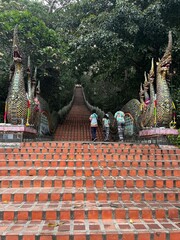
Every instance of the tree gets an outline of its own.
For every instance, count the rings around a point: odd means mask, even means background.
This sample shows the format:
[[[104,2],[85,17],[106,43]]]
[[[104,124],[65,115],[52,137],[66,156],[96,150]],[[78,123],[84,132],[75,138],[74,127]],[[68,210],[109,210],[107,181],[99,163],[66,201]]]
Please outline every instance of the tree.
[[[31,64],[33,67],[32,72],[34,69],[36,65],[38,69],[38,78],[41,82],[42,90],[43,88],[42,94],[46,100],[50,103],[50,108],[53,110],[58,110],[62,105],[60,101],[56,101],[61,97],[57,96],[63,92],[58,91],[61,85],[60,74],[61,65],[63,61],[63,55],[64,49],[66,49],[65,45],[59,35],[52,29],[48,28],[42,20],[38,16],[34,16],[31,12],[35,9],[35,4],[22,5],[28,1],[18,1],[18,10],[12,7],[13,3],[12,0],[10,5],[3,4],[5,10],[0,13],[1,24],[0,22],[0,32],[1,36],[0,49],[1,57],[0,62],[1,84],[0,84],[2,91],[1,90],[0,100],[3,105],[7,95],[8,87],[9,83],[8,82],[9,70],[10,64],[12,60],[12,38],[14,26],[18,24],[19,33],[19,37],[24,58],[25,79],[26,77],[27,59],[29,55],[31,58]],[[72,84],[67,85],[67,93],[69,90],[72,94]],[[42,9],[44,9],[43,16],[45,15],[45,10],[42,5]],[[44,94],[47,92],[46,90],[47,88],[50,94]],[[54,94],[58,98],[56,99],[54,98]],[[39,2],[36,6],[40,7]]]
[[[0,14],[1,21],[0,26],[0,32],[1,36],[0,49],[1,58],[0,62],[1,76],[8,73],[8,69],[11,49],[11,43],[12,31],[15,24],[19,22],[20,33],[25,56],[31,54],[33,65],[37,64],[39,69],[38,73],[42,83],[42,94],[46,96],[49,90],[48,100],[52,108],[58,109],[68,102],[71,96],[73,85],[77,82],[83,84],[88,98],[90,102],[112,112],[124,105],[128,100],[139,97],[139,86],[144,80],[144,71],[149,71],[152,57],[156,59],[161,58],[167,43],[167,38],[169,29],[173,32],[173,51],[172,82],[171,89],[179,87],[179,48],[180,41],[179,26],[179,1],[175,0],[170,1],[166,0],[57,0],[34,1],[19,0],[15,1],[1,1],[1,7],[3,10]],[[5,77],[1,77],[1,81],[5,82]]]

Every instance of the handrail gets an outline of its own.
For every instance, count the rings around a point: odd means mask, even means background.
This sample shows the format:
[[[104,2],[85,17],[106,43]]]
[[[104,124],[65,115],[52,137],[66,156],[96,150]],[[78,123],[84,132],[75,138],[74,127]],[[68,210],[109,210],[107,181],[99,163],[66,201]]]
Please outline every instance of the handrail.
[[[64,119],[66,115],[67,115],[71,108],[74,101],[74,95],[73,93],[72,100],[68,103],[70,104],[68,104],[58,111],[59,119],[61,123]],[[75,88],[74,89],[75,91]]]
[[[94,109],[96,112],[99,118],[100,116],[101,120],[105,114],[105,112],[98,107],[92,106],[87,100],[85,96],[84,90],[82,86],[82,91],[84,99],[85,102],[87,107],[88,107],[88,109],[92,111]]]

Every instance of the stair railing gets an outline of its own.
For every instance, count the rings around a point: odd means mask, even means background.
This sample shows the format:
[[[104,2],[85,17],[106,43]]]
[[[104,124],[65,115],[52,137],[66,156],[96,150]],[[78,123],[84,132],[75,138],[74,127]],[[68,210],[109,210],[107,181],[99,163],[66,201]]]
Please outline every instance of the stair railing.
[[[93,110],[93,108],[96,112],[99,118],[102,119],[105,114],[105,112],[98,107],[92,106],[87,100],[85,96],[84,90],[82,86],[82,91],[84,100],[86,105],[91,112]]]
[[[63,122],[66,116],[70,110],[73,104],[74,100],[74,94],[73,92],[72,100],[68,103],[70,104],[68,104],[58,111],[59,119],[60,124],[62,122]],[[75,93],[75,89],[74,87],[74,91]]]
[[[95,109],[96,112],[99,118],[100,122],[101,125],[102,123],[102,118],[104,117],[105,113],[105,112],[98,107],[92,106],[87,100],[85,96],[84,90],[82,86],[82,89],[84,100],[89,110]],[[114,117],[112,113],[110,112],[108,112],[110,119],[110,131],[112,139],[114,140],[116,139],[118,135],[117,134],[117,125],[114,126]]]

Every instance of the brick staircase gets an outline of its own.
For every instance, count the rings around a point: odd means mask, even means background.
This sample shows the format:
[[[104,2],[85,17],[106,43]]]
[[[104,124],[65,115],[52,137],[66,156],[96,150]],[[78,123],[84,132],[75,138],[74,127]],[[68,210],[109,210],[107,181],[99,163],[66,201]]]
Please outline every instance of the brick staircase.
[[[155,145],[139,145],[127,143],[92,143],[51,141],[53,142],[31,142],[21,143],[17,146],[10,145],[0,149],[0,240],[7,240],[180,240],[180,221],[179,217],[180,205],[180,172],[179,168],[180,160],[180,149],[161,149]]]
[[[54,139],[58,141],[90,141],[91,139],[90,124],[89,119],[91,112],[86,106],[83,97],[82,88],[80,87],[76,87],[74,96],[74,100],[73,105],[65,120],[61,126],[60,124],[54,135]],[[102,128],[100,125],[97,130],[97,135],[98,141],[103,141]]]
[[[180,168],[180,150],[172,146],[165,146],[112,142],[102,143],[102,128],[98,128],[98,142],[90,142],[89,113],[83,102],[81,89],[77,87],[74,103],[64,123],[59,126],[55,134],[55,141],[12,143],[0,143],[0,240],[180,240]]]

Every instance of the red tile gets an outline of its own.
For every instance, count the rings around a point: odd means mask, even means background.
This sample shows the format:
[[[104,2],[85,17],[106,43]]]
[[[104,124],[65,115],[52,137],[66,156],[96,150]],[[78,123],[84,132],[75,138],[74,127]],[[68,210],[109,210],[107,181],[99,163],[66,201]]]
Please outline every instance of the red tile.
[[[42,211],[33,211],[32,214],[32,220],[41,220],[43,215]]]
[[[105,185],[104,184],[103,180],[96,180],[96,186],[97,188],[101,188]]]
[[[178,219],[179,217],[179,210],[174,208],[170,209],[168,211],[168,217],[171,219]]]
[[[98,219],[98,211],[94,210],[89,210],[88,213],[88,219]]]
[[[84,201],[84,193],[75,193],[75,201]]]
[[[57,212],[55,211],[46,211],[46,220],[56,220],[57,218]]]
[[[11,200],[11,194],[5,194],[7,193],[4,194],[3,192],[2,197],[2,202],[10,202]]]
[[[137,209],[130,209],[129,212],[129,218],[132,219],[138,219],[139,217],[139,210]]]
[[[138,240],[150,240],[150,233],[146,232],[139,232],[138,235]],[[160,238],[159,240],[161,240]]]
[[[32,235],[24,235],[23,233],[22,240],[35,240],[36,236]]]
[[[134,184],[134,180],[126,180],[126,186],[127,188],[131,188],[135,187]]]
[[[90,235],[90,240],[103,240],[103,235],[99,233],[98,234],[92,235]],[[79,240],[80,240],[80,239],[79,238]]]
[[[106,187],[109,188],[113,188],[114,187],[114,183],[113,180],[106,180]]]
[[[107,193],[98,193],[98,199],[99,201],[104,200],[102,201],[107,201]]]
[[[7,235],[6,238],[6,240],[18,240],[18,235]]]
[[[86,197],[87,201],[91,201],[96,199],[96,194],[95,193],[87,192]]]
[[[44,236],[40,236],[40,240],[53,240],[53,236],[51,235],[46,234],[48,235]]]
[[[155,211],[155,215],[157,219],[164,219],[166,217],[165,212],[165,210],[163,209],[156,209]]]
[[[152,201],[153,199],[153,193],[151,192],[147,192],[149,193],[144,193],[144,197],[145,201]]]
[[[10,221],[14,220],[14,212],[10,211],[4,211],[3,216],[3,220],[10,220]]]
[[[154,234],[154,240],[166,240],[166,233],[162,232],[159,232],[157,230]]]
[[[84,234],[80,234],[82,235],[74,235],[74,240],[86,240],[86,235]]]
[[[102,219],[112,219],[112,211],[110,210],[103,210],[102,208]]]
[[[119,238],[118,239],[118,234],[114,233],[115,234],[111,233],[113,234],[106,234],[106,240],[118,240]]]
[[[18,211],[18,215],[17,216],[18,220],[28,220],[28,211]]]
[[[176,240],[180,239],[180,231],[175,231],[177,232],[170,232],[170,240]]]
[[[152,210],[148,209],[142,209],[142,218],[145,219],[152,219]]]
[[[124,209],[116,209],[115,212],[115,218],[118,219],[126,219],[126,210]]]
[[[60,219],[63,220],[70,220],[70,211],[65,211],[61,210],[60,213]]]
[[[84,210],[74,210],[74,218],[75,220],[80,219],[84,219],[85,215],[85,214]]]
[[[72,201],[72,194],[70,193],[64,193],[63,196],[63,201]]]
[[[134,233],[123,233],[122,240],[135,240],[135,236]]]
[[[24,194],[22,193],[15,193],[14,196],[14,202],[22,202],[24,198]]]

